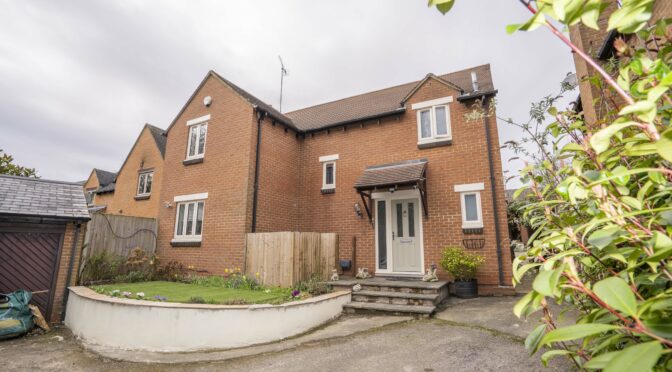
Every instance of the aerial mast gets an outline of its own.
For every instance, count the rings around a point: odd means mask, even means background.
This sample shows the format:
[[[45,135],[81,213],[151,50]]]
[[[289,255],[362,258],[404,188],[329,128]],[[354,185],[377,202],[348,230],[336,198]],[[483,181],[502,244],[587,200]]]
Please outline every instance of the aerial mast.
[[[285,76],[289,73],[285,67],[282,59],[281,56],[278,56],[281,66],[281,79],[280,94],[279,107],[279,111],[282,112],[282,104],[283,88],[284,76]]]

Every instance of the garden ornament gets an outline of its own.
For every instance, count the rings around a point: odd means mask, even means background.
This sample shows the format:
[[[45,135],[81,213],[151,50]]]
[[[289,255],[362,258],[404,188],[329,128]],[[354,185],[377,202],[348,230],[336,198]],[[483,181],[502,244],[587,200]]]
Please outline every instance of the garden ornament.
[[[332,274],[330,280],[333,281],[337,281],[339,280],[339,276],[337,271],[336,269],[332,269]]]
[[[368,271],[368,268],[360,268],[359,267],[358,272],[355,277],[358,279],[366,279],[371,277]]]
[[[359,284],[357,284],[353,286],[352,289],[353,292],[358,292],[362,290],[362,286]]]
[[[434,282],[438,281],[438,278],[436,274],[437,269],[435,265],[432,265],[432,266],[426,269],[426,273],[423,277],[422,280],[425,282]]]

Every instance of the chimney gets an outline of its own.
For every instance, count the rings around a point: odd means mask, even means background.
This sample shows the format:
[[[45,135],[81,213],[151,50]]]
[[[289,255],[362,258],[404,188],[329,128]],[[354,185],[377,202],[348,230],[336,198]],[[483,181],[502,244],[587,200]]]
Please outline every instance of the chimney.
[[[474,71],[471,72],[472,88],[474,92],[477,92],[479,89],[479,85],[476,72]]]

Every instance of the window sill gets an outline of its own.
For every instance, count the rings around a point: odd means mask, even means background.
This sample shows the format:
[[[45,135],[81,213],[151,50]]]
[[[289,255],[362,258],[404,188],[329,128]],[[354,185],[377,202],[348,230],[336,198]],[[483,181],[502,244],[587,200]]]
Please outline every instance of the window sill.
[[[335,188],[323,188],[322,190],[321,188],[321,193],[324,194],[331,194],[335,193]]]
[[[434,140],[430,141],[418,142],[417,147],[418,145],[418,149],[425,149],[444,146],[448,146],[452,144],[452,139],[445,139],[441,140]]]
[[[172,241],[170,243],[172,247],[200,247],[201,245],[201,240],[193,241],[192,241],[170,240]]]
[[[473,226],[467,227],[463,226],[462,229],[464,234],[471,235],[479,235],[483,234],[483,227],[477,227]]]
[[[203,163],[205,158],[201,157],[200,158],[196,158],[186,159],[183,161],[183,165],[189,165]]]
[[[137,195],[133,198],[137,201],[142,200],[146,200],[150,199],[150,196],[152,195]]]

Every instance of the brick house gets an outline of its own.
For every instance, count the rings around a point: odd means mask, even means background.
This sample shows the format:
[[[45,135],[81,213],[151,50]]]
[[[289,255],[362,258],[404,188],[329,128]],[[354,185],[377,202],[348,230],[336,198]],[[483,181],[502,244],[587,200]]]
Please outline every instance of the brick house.
[[[439,76],[430,74],[421,80],[283,114],[212,71],[208,73],[168,128],[159,214],[158,254],[164,261],[175,260],[215,274],[222,273],[225,268],[244,266],[245,233],[295,230],[338,233],[340,259],[355,260],[357,267],[367,267],[377,275],[420,276],[425,268],[439,262],[442,249],[447,246],[465,246],[485,256],[487,262],[479,272],[480,293],[510,292],[511,270],[503,183],[496,121],[488,117],[468,120],[464,117],[481,98],[486,105],[497,93],[493,85],[489,65],[484,65]]]
[[[104,208],[105,213],[125,215],[140,217],[157,218],[160,201],[160,188],[163,169],[163,158],[166,146],[166,136],[163,129],[151,125],[145,124],[118,172],[114,173],[94,169],[84,187],[87,195],[91,195],[91,205],[95,208]]]
[[[615,39],[622,36],[615,30],[607,31],[609,17],[619,6],[619,1],[611,0],[605,10],[601,13],[597,23],[600,29],[596,30],[587,27],[581,23],[570,27],[570,38],[572,42],[602,65],[606,65],[611,58],[617,57],[613,44]],[[621,108],[625,103],[622,98],[607,88],[601,89],[592,85],[587,78],[597,73],[587,63],[574,53],[575,68],[579,81],[580,97],[577,101],[587,123],[592,125],[606,118],[609,113],[609,102],[614,102]],[[653,6],[652,18],[648,24],[652,24],[661,19],[672,17],[672,1],[656,1]],[[626,42],[632,45],[637,42],[636,38],[626,38]]]

